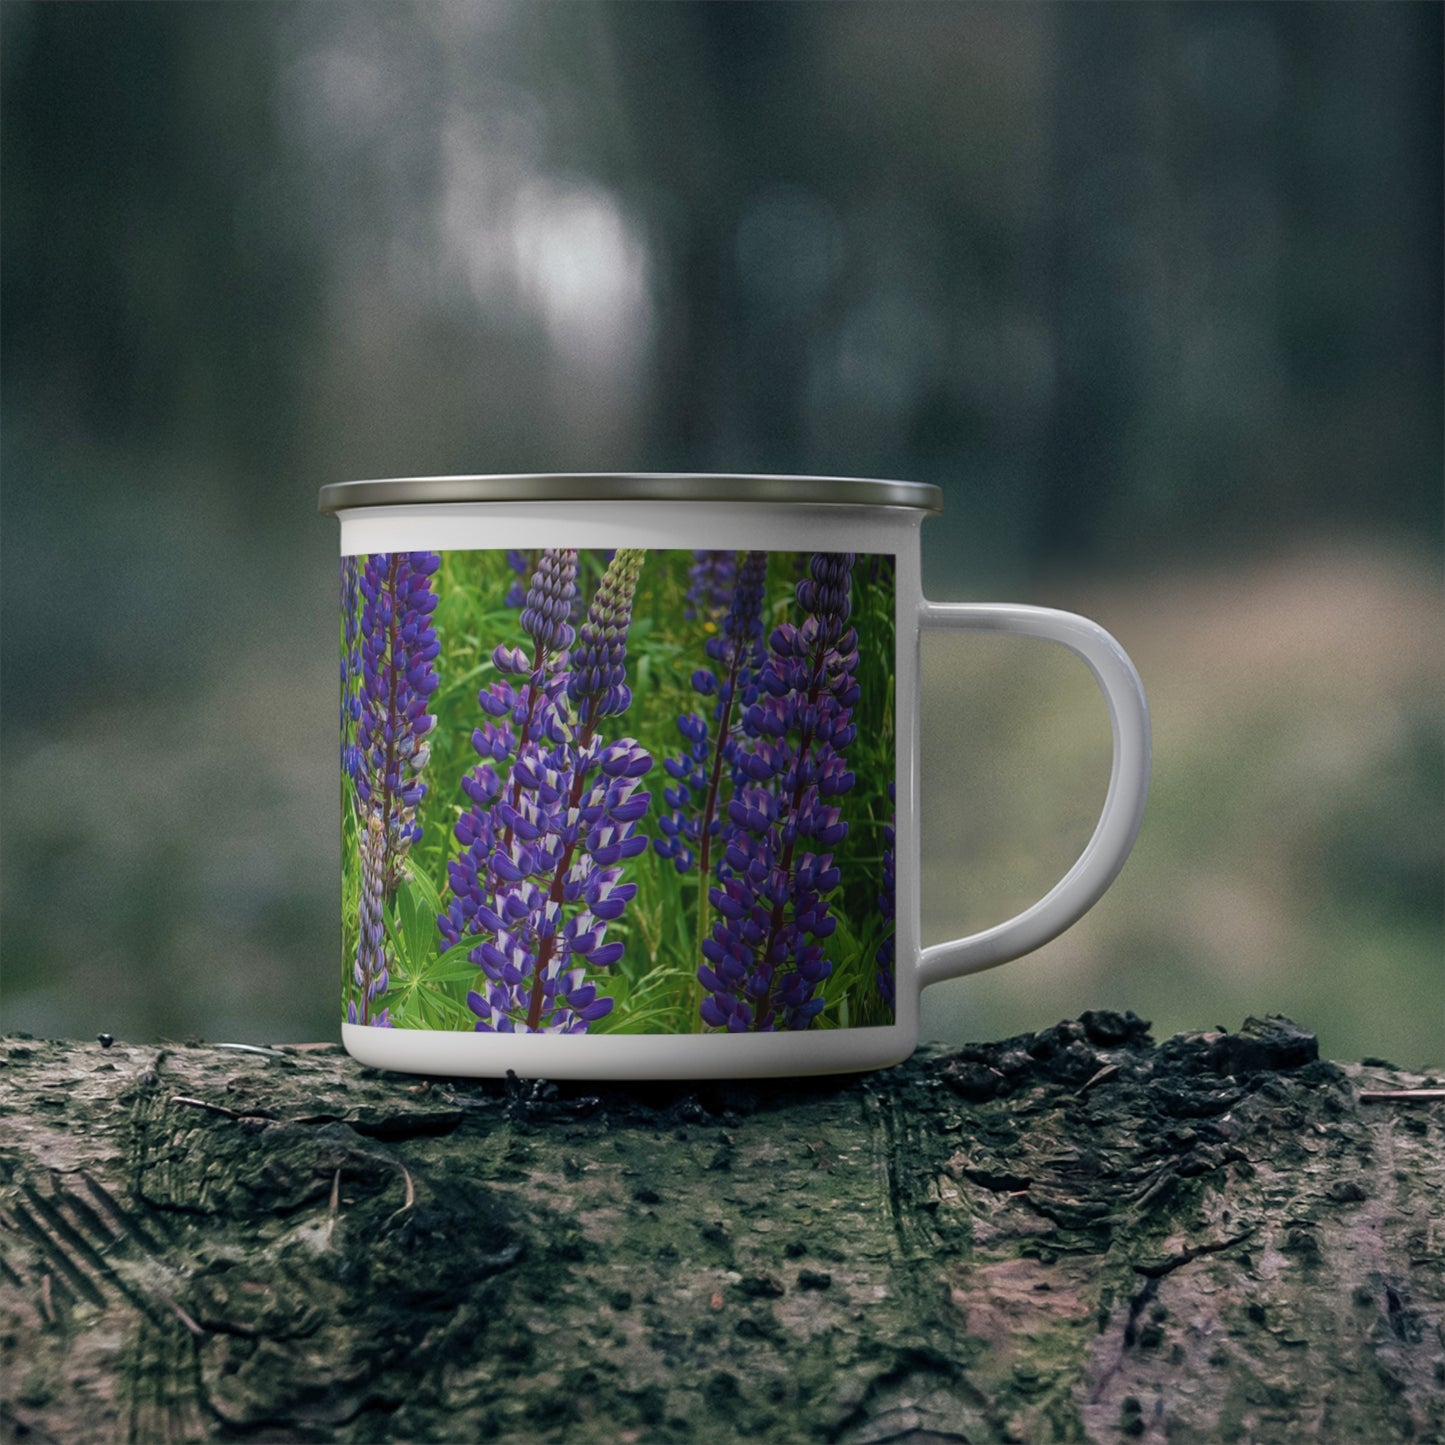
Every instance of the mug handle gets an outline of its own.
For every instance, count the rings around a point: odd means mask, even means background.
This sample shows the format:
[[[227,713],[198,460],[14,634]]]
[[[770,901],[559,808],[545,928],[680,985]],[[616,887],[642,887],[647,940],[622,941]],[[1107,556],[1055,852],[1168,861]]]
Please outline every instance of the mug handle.
[[[920,628],[989,632],[1048,640],[1065,646],[1086,664],[1102,692],[1109,711],[1113,741],[1112,771],[1101,814],[1090,840],[1070,870],[1045,896],[1011,919],[980,932],[922,949],[918,966],[919,987],[991,968],[1033,951],[1065,931],[1097,902],[1121,870],[1139,831],[1147,797],[1151,763],[1151,734],[1148,706],[1137,670],[1118,642],[1098,624],[1075,614],[1046,608],[1005,604],[940,604],[922,600],[919,613]]]

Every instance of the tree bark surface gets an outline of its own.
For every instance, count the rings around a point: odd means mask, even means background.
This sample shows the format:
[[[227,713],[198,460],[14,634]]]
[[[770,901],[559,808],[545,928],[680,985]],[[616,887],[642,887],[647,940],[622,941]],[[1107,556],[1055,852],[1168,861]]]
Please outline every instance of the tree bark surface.
[[[1318,1060],[1313,1036],[1280,1018],[1155,1043],[1135,1016],[1097,1012],[1038,1034],[949,1053],[925,1050],[897,1069],[860,1077],[705,1085],[566,1085],[408,1078],[358,1067],[336,1047],[150,1047],[8,1040],[0,1101],[0,1296],[4,1441],[572,1441],[1147,1442],[1445,1441],[1445,1105],[1425,1097],[1370,1101],[1361,1092],[1439,1085],[1377,1061],[1343,1066]]]

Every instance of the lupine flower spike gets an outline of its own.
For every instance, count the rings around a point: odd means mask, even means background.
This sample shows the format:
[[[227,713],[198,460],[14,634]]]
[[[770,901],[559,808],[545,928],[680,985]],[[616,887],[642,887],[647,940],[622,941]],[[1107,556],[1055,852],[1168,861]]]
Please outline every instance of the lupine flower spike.
[[[684,613],[686,619],[715,623],[727,609],[733,592],[737,565],[735,552],[724,550],[694,550]]]
[[[538,553],[510,549],[505,552],[506,561],[513,574],[513,579],[504,600],[506,606],[513,608],[520,608],[524,605],[530,580],[538,562]]]
[[[521,622],[534,647],[530,657],[521,649],[498,644],[491,659],[501,678],[478,694],[478,702],[486,718],[472,734],[472,747],[482,761],[461,778],[461,787],[473,806],[458,819],[453,833],[464,851],[447,867],[454,898],[437,925],[450,946],[466,934],[481,931],[476,911],[516,866],[510,861],[518,829],[512,817],[521,801],[521,779],[512,777],[514,761],[526,755],[566,679],[556,676],[574,636],[569,620],[574,596],[577,560],[575,550],[550,549],[542,554],[524,599]]]
[[[520,619],[534,646],[530,663],[522,651],[499,646],[492,657],[503,677],[527,675],[524,684],[496,683],[478,697],[490,720],[472,738],[482,763],[462,781],[473,805],[455,827],[463,852],[449,870],[454,899],[437,924],[450,945],[475,935],[479,940],[468,956],[483,970],[483,986],[467,995],[479,1031],[582,1032],[612,1009],[613,999],[600,995],[594,977],[620,960],[624,946],[604,941],[608,924],[620,917],[637,888],[622,882],[620,864],[645,849],[646,840],[633,833],[651,798],[636,790],[653,759],[633,738],[605,743],[600,725],[630,708],[631,696],[625,680],[625,646],[642,551],[622,548],[608,567],[570,654],[574,634],[568,621],[575,592],[576,553],[552,550],[542,554]]]
[[[856,632],[848,626],[853,553],[816,553],[797,592],[803,623],[783,623],[772,633],[758,700],[747,710],[746,725],[754,746],[738,753],[737,766],[747,779],[729,803],[725,856],[710,900],[718,914],[698,975],[707,994],[700,1009],[706,1025],[733,1031],[807,1028],[825,1004],[815,993],[833,969],[822,947],[837,926],[826,897],[840,882],[832,851],[849,833],[836,801],[855,785],[844,756],[856,733],[851,714],[858,698]]]
[[[693,712],[679,716],[677,725],[686,745],[681,753],[664,761],[664,768],[674,783],[663,790],[670,811],[658,819],[661,836],[654,840],[655,852],[672,860],[678,873],[690,873],[696,862],[699,880],[697,948],[700,962],[710,920],[709,894],[720,849],[715,847],[735,784],[738,751],[743,736],[742,721],[758,696],[758,678],[763,664],[762,613],[768,554],[762,551],[744,552],[736,573],[730,603],[719,634],[708,639],[705,649],[714,666],[694,672],[691,685],[701,697],[714,699],[709,718]]]
[[[360,764],[360,751],[356,743],[356,728],[361,715],[361,699],[359,691],[362,675],[358,610],[359,584],[359,561],[353,554],[341,558],[341,601],[343,628],[340,672],[341,688],[340,722],[342,775],[354,783]],[[354,796],[351,789],[343,787],[344,806],[354,807]]]
[[[431,616],[438,602],[430,581],[441,564],[436,552],[373,554],[366,556],[356,578],[361,597],[359,713],[356,724],[355,788],[359,806],[362,865],[359,939],[352,978],[361,1000],[348,1002],[349,1021],[384,1026],[390,1021],[386,1010],[373,1008],[389,987],[384,931],[384,906],[400,882],[407,851],[423,834],[415,813],[427,790],[421,776],[430,755],[426,737],[436,720],[426,710],[438,683],[434,662],[440,651]]]

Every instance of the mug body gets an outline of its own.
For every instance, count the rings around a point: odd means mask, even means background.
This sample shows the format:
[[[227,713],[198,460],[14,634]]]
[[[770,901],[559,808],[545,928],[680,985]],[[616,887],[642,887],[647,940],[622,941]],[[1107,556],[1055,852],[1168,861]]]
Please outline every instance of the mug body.
[[[938,503],[933,487],[773,478],[436,478],[327,487],[321,505],[341,521],[342,1037],[348,1052],[370,1066],[429,1074],[608,1079],[803,1075],[872,1069],[903,1060],[918,1043],[917,688],[920,522]]]

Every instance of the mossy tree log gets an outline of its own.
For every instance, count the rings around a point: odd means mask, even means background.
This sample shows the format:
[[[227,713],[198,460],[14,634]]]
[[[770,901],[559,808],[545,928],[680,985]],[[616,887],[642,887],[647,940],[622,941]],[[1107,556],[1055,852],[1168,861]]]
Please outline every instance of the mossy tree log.
[[[1424,1087],[1429,1082],[1377,1062],[1343,1067],[1317,1060],[1313,1037],[1280,1018],[1154,1044],[1134,1016],[1097,1013],[1039,1034],[950,1054],[925,1051],[901,1068],[860,1078],[696,1086],[574,1086],[408,1079],[359,1068],[335,1048],[128,1047],[8,1040],[0,1121],[5,1439],[35,1441],[845,1441],[852,1442],[1445,1440],[1445,1141],[1441,1104],[1424,1099],[1370,1102],[1362,1090]]]

